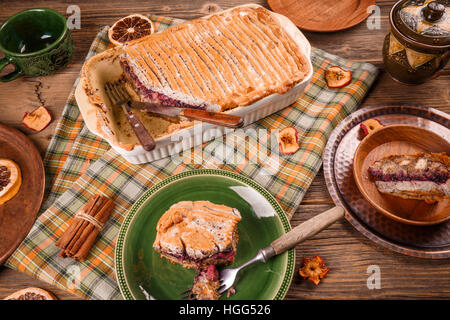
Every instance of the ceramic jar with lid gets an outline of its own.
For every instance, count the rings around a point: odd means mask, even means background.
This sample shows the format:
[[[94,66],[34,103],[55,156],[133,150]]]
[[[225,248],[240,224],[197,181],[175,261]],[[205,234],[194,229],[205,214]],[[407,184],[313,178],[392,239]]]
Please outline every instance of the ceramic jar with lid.
[[[389,72],[393,79],[406,84],[420,84],[432,78],[445,74],[450,74],[450,70],[443,70],[450,57],[450,0],[401,0],[392,7],[390,14],[390,30],[385,39],[383,47],[383,57],[385,68]]]

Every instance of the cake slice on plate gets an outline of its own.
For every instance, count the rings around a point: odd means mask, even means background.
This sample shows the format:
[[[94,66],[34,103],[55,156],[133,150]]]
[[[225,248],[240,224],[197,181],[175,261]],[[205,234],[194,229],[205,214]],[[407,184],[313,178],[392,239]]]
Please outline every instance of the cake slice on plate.
[[[233,263],[235,257],[238,238],[237,224],[241,220],[241,216],[238,210],[227,206],[214,204],[208,201],[181,201],[171,206],[161,217],[157,224],[157,234],[153,246],[156,251],[163,257],[175,264],[180,264],[186,268],[192,268],[196,269],[205,268],[212,264],[215,265],[228,265]]]

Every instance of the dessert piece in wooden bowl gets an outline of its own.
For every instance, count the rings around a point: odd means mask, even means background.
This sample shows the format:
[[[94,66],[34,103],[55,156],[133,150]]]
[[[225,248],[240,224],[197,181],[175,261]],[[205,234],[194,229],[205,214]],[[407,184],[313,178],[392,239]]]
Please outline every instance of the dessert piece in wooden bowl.
[[[391,125],[375,131],[362,140],[355,153],[353,164],[353,172],[356,185],[366,200],[379,212],[390,218],[403,223],[414,225],[431,225],[441,223],[450,219],[450,200],[447,193],[449,181],[448,158],[446,154],[450,154],[450,144],[447,140],[433,132],[419,127],[407,125]],[[415,164],[413,168],[406,168],[413,163]],[[440,164],[439,168],[433,168]]]

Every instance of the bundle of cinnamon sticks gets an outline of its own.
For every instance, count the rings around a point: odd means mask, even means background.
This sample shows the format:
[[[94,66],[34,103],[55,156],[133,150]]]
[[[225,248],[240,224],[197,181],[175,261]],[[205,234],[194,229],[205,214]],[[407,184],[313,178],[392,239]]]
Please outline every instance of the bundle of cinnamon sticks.
[[[70,257],[78,261],[84,260],[88,254],[98,235],[102,227],[109,217],[114,207],[114,201],[109,198],[100,195],[96,195],[84,205],[80,211],[76,213],[71,223],[68,228],[58,240],[55,245],[62,249],[59,256],[66,257]]]

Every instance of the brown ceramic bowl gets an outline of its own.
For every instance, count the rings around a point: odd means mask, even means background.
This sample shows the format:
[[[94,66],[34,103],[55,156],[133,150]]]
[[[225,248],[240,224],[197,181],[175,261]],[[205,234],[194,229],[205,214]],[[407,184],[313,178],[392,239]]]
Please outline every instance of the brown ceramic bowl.
[[[432,204],[427,204],[425,201],[406,199],[383,194],[378,191],[375,184],[368,171],[369,166],[374,162],[378,160],[391,155],[406,154],[414,154],[422,152],[429,152],[438,153],[445,152],[450,155],[450,143],[440,136],[428,130],[418,127],[407,125],[391,125],[378,130],[363,139],[356,150],[353,162],[353,173],[356,184],[363,197],[379,212],[388,217],[399,222],[412,225],[434,225],[450,219],[450,199],[446,199]]]

